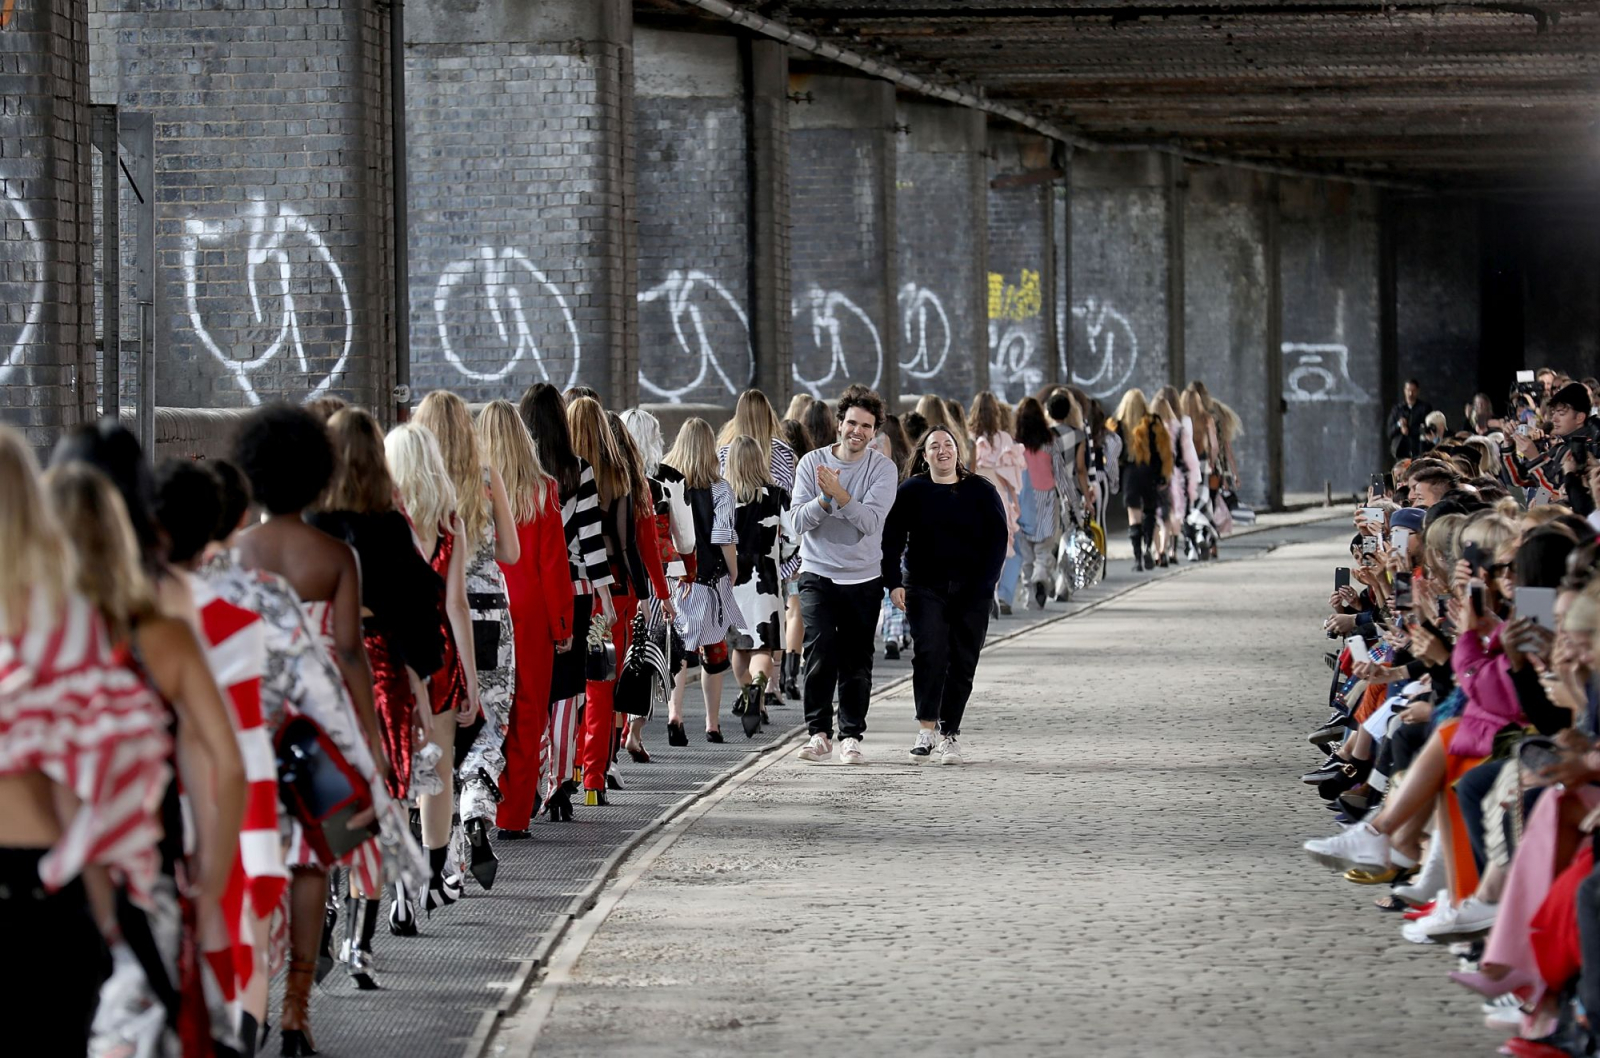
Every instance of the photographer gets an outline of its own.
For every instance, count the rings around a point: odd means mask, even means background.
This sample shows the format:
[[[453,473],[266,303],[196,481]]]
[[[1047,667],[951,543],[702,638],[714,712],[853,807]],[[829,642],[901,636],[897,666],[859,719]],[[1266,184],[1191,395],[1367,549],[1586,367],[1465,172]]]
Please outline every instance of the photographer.
[[[1528,491],[1528,505],[1539,506],[1562,499],[1579,514],[1588,514],[1595,506],[1582,480],[1600,436],[1600,429],[1590,422],[1590,398],[1588,390],[1580,383],[1570,383],[1557,391],[1548,402],[1547,415],[1550,432],[1548,437],[1532,426],[1515,431],[1511,436],[1515,451],[1507,461],[1512,482]]]
[[[1433,410],[1432,406],[1420,399],[1420,383],[1414,378],[1404,384],[1402,401],[1397,403],[1391,411],[1389,417],[1388,435],[1391,455],[1395,461],[1413,458],[1421,454],[1426,418]]]

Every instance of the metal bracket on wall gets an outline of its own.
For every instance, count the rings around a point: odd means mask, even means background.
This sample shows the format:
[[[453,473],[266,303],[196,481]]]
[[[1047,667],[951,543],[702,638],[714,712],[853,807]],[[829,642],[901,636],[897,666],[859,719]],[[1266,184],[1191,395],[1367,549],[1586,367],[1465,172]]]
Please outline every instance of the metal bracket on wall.
[[[815,102],[814,94],[809,91],[804,92],[791,92],[787,94],[787,98],[792,104],[801,105],[809,105]]]
[[[117,115],[118,137],[122,152],[122,170],[139,204],[135,212],[135,249],[132,279],[132,292],[139,314],[135,363],[137,432],[146,457],[153,462],[155,458],[155,365],[157,354],[154,324],[156,292],[154,161],[154,123],[152,114],[122,112]]]

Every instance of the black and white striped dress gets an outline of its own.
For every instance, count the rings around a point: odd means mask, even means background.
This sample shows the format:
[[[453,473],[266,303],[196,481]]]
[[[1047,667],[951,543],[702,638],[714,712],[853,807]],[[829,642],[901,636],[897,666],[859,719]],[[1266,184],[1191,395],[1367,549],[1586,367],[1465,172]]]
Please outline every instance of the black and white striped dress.
[[[575,642],[581,644],[586,640],[592,616],[592,595],[598,587],[611,585],[613,581],[601,531],[601,512],[598,488],[592,466],[579,457],[579,483],[574,491],[560,494],[562,518],[575,596],[573,622]],[[586,690],[585,664],[586,654],[582,648],[556,654],[552,679],[551,702],[583,695]]]

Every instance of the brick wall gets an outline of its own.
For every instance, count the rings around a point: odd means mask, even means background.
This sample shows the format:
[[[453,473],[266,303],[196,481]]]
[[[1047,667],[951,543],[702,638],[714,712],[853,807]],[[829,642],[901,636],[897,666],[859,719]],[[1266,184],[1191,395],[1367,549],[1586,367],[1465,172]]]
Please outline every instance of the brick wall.
[[[1168,361],[1166,198],[1161,158],[1156,154],[1123,152],[1077,152],[1072,165],[1071,211],[1071,285],[1069,361],[1074,382],[1104,402],[1114,403],[1126,389],[1138,386],[1148,395],[1167,382]]]
[[[634,106],[635,151],[637,155],[640,384],[642,400],[729,405],[752,382],[754,371],[749,315],[750,296],[749,151],[743,81],[737,40],[731,37],[641,32],[636,40],[638,85]]]
[[[932,393],[968,403],[986,379],[987,304],[985,162],[983,156],[985,133],[982,115],[963,109],[901,100],[898,120],[904,130],[897,138],[896,214],[899,281],[897,313],[900,330],[899,391],[904,396]]]
[[[94,416],[94,322],[90,121],[88,106],[86,10],[81,0],[19,0],[0,21],[0,66],[9,87],[0,109],[0,421],[19,428],[41,450],[49,446],[60,428]]]
[[[388,9],[364,0],[332,0],[271,8],[245,0],[172,0],[157,9],[136,0],[91,0],[92,84],[95,99],[155,118],[157,404],[184,407],[230,407],[334,393],[383,408],[392,379],[392,284],[387,263],[391,205],[387,129]]]
[[[797,387],[831,400],[852,381],[870,385],[891,397],[898,344],[894,186],[893,91],[886,83],[851,78],[814,76],[791,79],[795,90],[813,94],[814,104],[797,104],[791,111],[791,271],[794,323],[794,375]]]
[[[1478,231],[1478,204],[1469,200],[1401,199],[1393,207],[1394,226],[1398,383],[1415,376],[1423,383],[1423,398],[1445,413],[1449,430],[1463,427],[1465,409],[1479,386],[1480,334],[1480,263]],[[1492,394],[1501,401],[1505,392]]]
[[[633,254],[630,111],[624,88],[632,79],[631,25],[614,22],[618,5],[607,1],[530,10],[511,4],[485,5],[474,18],[441,5],[428,8],[407,29],[407,121],[411,242],[412,376],[414,389],[451,388],[472,400],[515,398],[533,382],[590,385],[625,406],[612,390],[636,388],[636,367],[631,371],[636,266]]]
[[[988,291],[987,304],[990,387],[1002,399],[1013,403],[1059,377],[1051,336],[1056,286],[1053,280],[1052,210],[1053,184],[1047,181],[1007,187],[1004,180],[1046,171],[1052,163],[1047,142],[1034,137],[991,133],[993,157],[988,175],[1003,184],[988,190]]]

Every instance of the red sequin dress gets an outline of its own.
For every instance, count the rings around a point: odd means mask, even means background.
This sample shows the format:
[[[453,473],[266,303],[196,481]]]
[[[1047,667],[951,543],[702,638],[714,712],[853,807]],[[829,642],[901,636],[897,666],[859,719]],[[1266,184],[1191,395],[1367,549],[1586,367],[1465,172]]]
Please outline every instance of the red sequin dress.
[[[443,664],[429,682],[430,703],[434,715],[465,708],[468,701],[468,692],[460,654],[448,617],[445,603],[442,597],[439,609],[439,620],[444,641]],[[453,533],[446,531],[440,534],[431,563],[433,570],[448,582],[448,572],[455,541]]]

